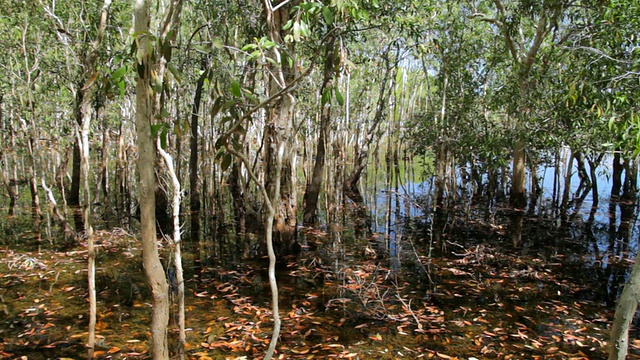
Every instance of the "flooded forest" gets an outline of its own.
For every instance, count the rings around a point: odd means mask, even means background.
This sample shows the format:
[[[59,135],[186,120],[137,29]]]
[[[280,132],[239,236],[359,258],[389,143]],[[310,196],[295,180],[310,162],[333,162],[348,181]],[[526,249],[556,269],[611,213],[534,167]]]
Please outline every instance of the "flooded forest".
[[[640,296],[638,204],[638,154],[640,150],[640,1],[414,0],[111,1],[0,0],[0,195],[0,358],[5,359],[608,359],[640,359],[640,317],[635,314]]]

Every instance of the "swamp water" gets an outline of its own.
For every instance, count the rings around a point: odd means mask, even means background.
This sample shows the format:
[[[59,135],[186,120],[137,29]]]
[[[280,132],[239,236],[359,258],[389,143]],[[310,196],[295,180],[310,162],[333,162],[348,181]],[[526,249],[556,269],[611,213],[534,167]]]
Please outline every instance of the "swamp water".
[[[615,300],[635,258],[638,241],[635,205],[610,202],[605,195],[607,186],[605,177],[599,187],[603,192],[595,216],[591,216],[588,198],[567,222],[555,217],[551,208],[543,206],[534,213],[523,216],[519,243],[513,243],[512,212],[498,203],[468,201],[445,212],[429,212],[429,182],[376,192],[369,200],[375,232],[371,237],[356,237],[350,220],[318,230],[300,228],[300,240],[305,246],[299,256],[280,259],[277,273],[281,297],[282,330],[277,355],[284,359],[350,358],[355,359],[605,359]],[[53,358],[84,358],[88,310],[85,248],[63,250],[46,241],[37,242],[15,218],[4,221],[5,234],[0,242],[0,358],[48,359]],[[216,234],[220,240],[204,244],[202,272],[196,274],[190,269],[186,275],[187,353],[190,359],[260,359],[267,348],[272,327],[265,259],[230,261],[238,255],[219,243],[233,244],[234,238]],[[119,228],[97,232],[98,358],[149,358],[150,295],[141,269],[139,244],[133,235]],[[630,357],[640,358],[640,342],[631,341]],[[177,339],[175,315],[170,319],[170,344]],[[164,259],[170,259],[171,248],[162,249]],[[188,252],[185,257],[186,268],[194,262]],[[415,199],[426,196],[421,208],[415,205]]]

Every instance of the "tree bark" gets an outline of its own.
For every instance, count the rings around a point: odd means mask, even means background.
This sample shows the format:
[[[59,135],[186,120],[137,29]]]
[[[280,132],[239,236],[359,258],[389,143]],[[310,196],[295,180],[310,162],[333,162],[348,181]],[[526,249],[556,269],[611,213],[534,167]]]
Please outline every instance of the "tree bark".
[[[167,167],[167,171],[171,179],[172,195],[172,211],[173,229],[172,240],[174,248],[174,256],[176,289],[175,290],[178,300],[178,314],[179,340],[177,352],[179,360],[184,360],[185,356],[186,335],[185,322],[184,280],[184,275],[181,254],[180,208],[181,200],[181,186],[175,170],[172,157],[165,151],[161,147],[160,140],[158,137],[157,144],[157,148]]]
[[[135,30],[138,56],[136,90],[136,129],[138,137],[138,149],[139,157],[138,162],[140,201],[140,214],[143,262],[146,275],[151,288],[153,301],[151,332],[153,358],[157,360],[169,359],[167,336],[169,306],[168,297],[168,285],[164,269],[159,256],[156,234],[155,199],[156,181],[155,173],[156,151],[151,128],[154,118],[154,95],[152,91],[152,67],[149,49],[153,45],[148,35],[150,19],[150,0],[136,0],[134,6]]]
[[[616,148],[614,155],[612,169],[613,167],[612,180],[612,184],[611,197],[616,199],[621,195],[622,185],[622,175],[624,168],[621,155],[620,149]]]
[[[229,183],[230,191],[233,201],[234,217],[234,221],[236,236],[241,236],[245,234],[246,230],[246,206],[243,188],[243,183],[240,174],[240,170],[241,164],[236,161],[234,161],[231,166],[231,171],[229,177]]]
[[[0,172],[2,175],[2,181],[6,189],[10,199],[9,203],[8,212],[9,217],[12,217],[15,213],[15,208],[17,203],[18,195],[17,188],[12,185],[9,175],[9,162],[4,150],[5,149],[0,149]],[[3,94],[0,94],[0,123],[3,127],[2,131],[6,133],[8,131],[4,127],[5,122],[4,115],[4,109]],[[11,137],[13,140],[13,129],[11,129]]]
[[[628,281],[624,288],[617,305],[611,332],[611,339],[609,360],[625,360],[627,354],[629,342],[628,332],[632,321],[640,300],[640,252],[637,257]]]
[[[535,35],[530,39],[523,39],[523,44],[518,44],[508,28],[506,19],[511,14],[507,14],[501,0],[493,0],[499,21],[492,19],[485,18],[485,20],[496,24],[502,33],[504,39],[513,61],[517,73],[519,84],[517,111],[518,122],[515,129],[519,132],[525,131],[524,124],[529,120],[530,112],[528,105],[531,85],[530,78],[531,68],[537,57],[543,41],[551,31],[555,23],[555,19],[559,17],[561,8],[555,9],[550,21],[545,9],[538,17],[538,21],[535,27]],[[512,184],[510,195],[510,202],[513,207],[520,209],[526,207],[525,173],[526,155],[526,139],[525,134],[518,133],[513,145]],[[530,46],[525,51],[525,44]]]
[[[564,182],[562,199],[560,209],[561,207],[561,218],[566,221],[567,215],[566,211],[568,206],[569,198],[571,191],[571,181],[573,165],[574,157],[572,150],[569,154],[565,154],[564,159],[566,159],[566,170],[564,176]]]
[[[279,254],[289,254],[296,251],[296,213],[297,203],[295,187],[295,175],[290,140],[292,130],[293,108],[296,99],[290,93],[275,100],[267,110],[267,124],[264,131],[265,151],[265,184],[270,195],[279,194],[279,201],[274,201],[275,212],[274,217],[274,242]],[[281,59],[281,55],[279,52],[272,54],[278,66],[270,65],[268,78],[269,96],[276,94],[289,84],[293,80],[295,73],[294,68],[287,66],[288,62]],[[288,22],[290,6],[284,6],[274,11],[269,0],[265,0],[264,4],[266,13],[270,39],[278,44],[285,44],[280,30]],[[279,187],[276,192],[275,187]]]
[[[324,170],[326,149],[326,143],[329,136],[331,117],[331,95],[334,85],[335,67],[334,63],[335,59],[335,38],[332,34],[326,43],[324,77],[323,83],[320,90],[321,102],[321,111],[319,133],[313,170],[310,181],[308,182],[304,197],[305,209],[304,207],[303,224],[306,226],[314,226],[317,222],[317,212],[319,195],[322,184]]]
[[[515,143],[513,149],[513,159],[512,166],[513,170],[512,177],[512,181],[510,193],[510,201],[512,206],[517,209],[523,209],[526,205],[526,171],[525,167],[526,159],[526,151],[525,149],[526,145],[525,141],[518,139]]]
[[[84,231],[84,225],[82,215],[80,209],[80,194],[81,172],[81,145],[77,136],[75,138],[73,149],[71,184],[67,198],[67,202],[73,212],[74,224],[77,232]],[[84,101],[84,92],[83,88],[84,84],[76,84],[75,107],[76,105],[75,114],[76,127],[81,127],[84,116],[82,112],[83,110],[81,105]]]
[[[189,179],[190,233],[190,241],[194,244],[199,243],[200,225],[200,214],[201,204],[199,187],[198,166],[199,151],[198,144],[199,111],[201,102],[202,92],[205,80],[207,76],[206,65],[206,60],[204,57],[201,62],[201,68],[204,72],[200,77],[197,82],[192,108],[190,130],[191,128],[189,168],[190,172]]]
[[[637,162],[632,159],[627,159],[625,163],[625,177],[623,185],[623,192],[622,197],[629,202],[634,202],[638,189],[637,183],[638,169]]]

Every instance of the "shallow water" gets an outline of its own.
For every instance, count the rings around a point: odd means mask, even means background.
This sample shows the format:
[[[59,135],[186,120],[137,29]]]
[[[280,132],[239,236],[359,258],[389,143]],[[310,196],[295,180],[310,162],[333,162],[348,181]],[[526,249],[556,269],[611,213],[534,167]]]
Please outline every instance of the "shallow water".
[[[635,259],[638,245],[636,205],[612,203],[606,195],[608,178],[603,174],[599,207],[592,217],[589,197],[568,211],[576,214],[563,221],[544,196],[534,212],[516,213],[498,201],[471,201],[472,185],[460,183],[461,201],[448,211],[429,211],[431,183],[408,179],[404,186],[368,196],[376,233],[366,238],[357,238],[349,215],[343,224],[327,224],[323,230],[300,228],[303,251],[297,256],[280,259],[278,271],[283,329],[277,352],[283,359],[345,358],[358,359],[436,358],[445,359],[604,359],[616,299]],[[33,235],[27,215],[3,221],[4,236],[0,237],[0,358],[86,358],[87,317],[86,248],[64,249],[54,241]],[[195,274],[192,268],[194,255],[185,251],[188,357],[194,359],[261,358],[269,342],[271,327],[270,300],[265,258],[241,257],[243,246],[234,235],[221,231],[214,234],[217,242],[201,243],[202,272]],[[97,231],[98,357],[117,359],[149,357],[150,296],[140,262],[140,248],[134,234],[120,228]],[[173,305],[169,336],[173,351],[177,337]],[[630,358],[640,358],[640,341],[632,341]],[[171,248],[165,242],[161,254],[170,268]],[[547,170],[542,183],[553,177]],[[550,196],[546,185],[542,192]]]
[[[587,243],[577,241],[550,222],[526,219],[522,247],[513,247],[505,225],[489,224],[476,220],[463,226],[454,217],[440,244],[430,244],[428,239],[397,238],[397,254],[390,258],[379,246],[381,238],[357,239],[317,231],[304,231],[304,238],[317,249],[304,251],[298,257],[283,259],[278,269],[283,326],[278,352],[286,358],[465,358],[490,358],[591,359],[603,358],[614,308],[608,302],[609,290],[603,279],[614,282],[617,269],[620,282],[631,262],[627,256],[610,268],[599,267]],[[34,242],[27,239],[21,244],[4,245],[0,257],[0,292],[5,313],[1,321],[1,355],[10,358],[84,358],[87,324],[85,250],[60,251],[42,244],[39,252]],[[232,265],[209,257],[198,279],[187,273],[187,297],[188,355],[193,359],[260,358],[267,347],[271,326],[265,258]],[[99,357],[108,358],[148,358],[150,301],[141,268],[137,240],[124,232],[98,232],[98,310]],[[175,342],[175,323],[172,317],[170,337]],[[632,352],[639,356],[638,344],[634,342]],[[498,212],[497,224],[504,219]],[[168,247],[163,252],[168,259]]]

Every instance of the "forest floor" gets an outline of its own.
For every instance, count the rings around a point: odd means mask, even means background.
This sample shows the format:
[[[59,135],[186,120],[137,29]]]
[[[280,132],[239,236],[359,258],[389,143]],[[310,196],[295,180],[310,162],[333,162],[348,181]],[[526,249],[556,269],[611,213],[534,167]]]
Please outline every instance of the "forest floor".
[[[594,266],[589,253],[579,253],[582,246],[552,234],[550,243],[514,247],[501,237],[505,230],[499,226],[475,223],[465,230],[465,237],[494,239],[461,243],[452,238],[443,241],[437,248],[448,248],[448,255],[428,256],[418,249],[429,248],[428,244],[415,244],[404,238],[404,258],[393,261],[377,253],[371,241],[357,241],[338,250],[325,247],[327,234],[308,230],[305,236],[318,245],[317,249],[282,261],[278,271],[283,327],[276,355],[283,359],[319,359],[334,358],[357,359],[604,359],[614,310],[603,298],[607,285],[596,282],[601,268]],[[63,251],[52,244],[23,237],[20,241],[0,242],[0,359],[77,359],[86,357],[88,305],[85,246]],[[260,359],[268,346],[272,327],[265,259],[239,264],[206,263],[199,275],[187,274],[187,355],[189,359]],[[150,297],[141,267],[139,244],[133,236],[120,229],[97,232],[98,358],[113,359],[149,358]],[[178,336],[174,304],[170,324],[170,341],[173,351]],[[630,358],[640,358],[640,341],[633,337]],[[164,258],[170,258],[168,247],[163,249]]]

